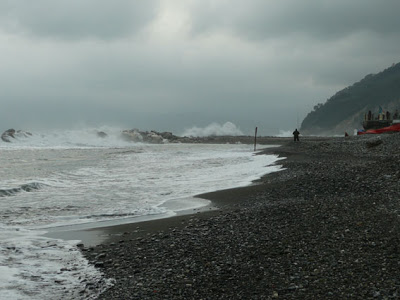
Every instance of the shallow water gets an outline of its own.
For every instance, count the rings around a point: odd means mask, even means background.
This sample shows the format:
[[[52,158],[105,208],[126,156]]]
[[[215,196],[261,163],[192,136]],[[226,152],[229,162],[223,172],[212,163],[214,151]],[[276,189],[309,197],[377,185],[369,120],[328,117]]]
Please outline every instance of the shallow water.
[[[11,144],[2,143],[0,147],[0,299],[40,299],[63,295],[68,299],[83,297],[80,293],[87,282],[98,282],[102,275],[87,263],[75,246],[77,241],[70,242],[42,237],[45,231],[58,226],[93,223],[98,221],[132,219],[150,216],[157,218],[174,215],[177,211],[204,206],[210,202],[192,198],[195,194],[246,185],[267,173],[279,170],[279,166],[273,165],[277,160],[277,156],[254,155],[249,145],[215,145],[181,144],[148,145],[127,143],[114,139],[98,141],[94,140],[83,145],[81,135],[78,141],[74,141],[71,134],[67,142],[60,142],[60,135],[55,139],[57,143],[51,144],[48,136],[36,137]],[[180,205],[166,205],[173,200]],[[84,297],[92,297],[96,291]],[[104,287],[110,282],[103,282]]]

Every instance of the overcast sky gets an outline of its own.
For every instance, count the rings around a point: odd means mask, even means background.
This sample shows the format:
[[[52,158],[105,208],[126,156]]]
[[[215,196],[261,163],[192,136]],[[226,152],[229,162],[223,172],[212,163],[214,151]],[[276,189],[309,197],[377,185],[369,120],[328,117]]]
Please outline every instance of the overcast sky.
[[[257,125],[261,136],[294,129],[317,103],[324,102],[337,91],[358,81],[368,74],[379,72],[400,61],[400,1],[396,0],[302,0],[245,0],[172,0],[168,1],[88,0],[0,0],[0,132],[10,128],[29,130],[36,126],[57,127],[71,127],[81,123],[89,126],[114,125],[129,128],[168,130],[177,133],[193,126],[204,127],[213,122],[232,122],[247,134]]]

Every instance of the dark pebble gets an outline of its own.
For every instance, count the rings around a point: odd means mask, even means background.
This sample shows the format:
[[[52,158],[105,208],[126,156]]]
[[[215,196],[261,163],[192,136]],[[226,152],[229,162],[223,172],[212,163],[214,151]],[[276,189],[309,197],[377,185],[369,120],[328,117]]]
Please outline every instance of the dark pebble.
[[[98,261],[93,252],[85,252],[85,256],[97,267],[101,267],[106,277],[115,279],[115,285],[100,295],[98,299],[396,299],[400,293],[400,278],[398,269],[400,258],[400,183],[400,133],[380,136],[380,142],[375,142],[376,136],[366,136],[343,138],[303,138],[299,143],[285,142],[282,147],[264,151],[275,153],[288,159],[277,162],[287,169],[265,176],[251,187],[217,192],[215,201],[222,209],[217,213],[206,215],[196,214],[187,218],[175,227],[166,228],[161,232],[148,234],[131,232],[117,248],[113,242],[96,246],[94,253],[104,253],[111,263],[104,264]]]

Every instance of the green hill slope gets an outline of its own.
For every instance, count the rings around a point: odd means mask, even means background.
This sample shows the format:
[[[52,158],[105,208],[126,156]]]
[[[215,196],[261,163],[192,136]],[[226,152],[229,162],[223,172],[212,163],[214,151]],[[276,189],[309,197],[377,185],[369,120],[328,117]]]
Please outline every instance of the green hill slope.
[[[313,111],[309,113],[303,121],[301,127],[302,134],[342,134],[346,131],[350,133],[355,129],[362,129],[361,124],[365,114],[369,109],[373,112],[377,112],[379,106],[392,112],[400,108],[400,63],[399,63],[375,75],[370,74],[360,81],[338,92],[323,104],[321,103],[315,106]]]

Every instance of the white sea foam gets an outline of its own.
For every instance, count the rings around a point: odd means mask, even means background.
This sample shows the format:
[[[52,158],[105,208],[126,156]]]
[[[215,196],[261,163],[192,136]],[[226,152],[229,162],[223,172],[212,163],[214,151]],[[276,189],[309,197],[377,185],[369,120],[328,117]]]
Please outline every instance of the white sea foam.
[[[91,265],[90,266],[79,250],[75,247],[76,241],[65,241],[46,238],[40,235],[43,232],[27,230],[20,228],[0,227],[0,299],[89,299],[93,298],[112,284],[111,280],[102,278],[102,274]],[[90,286],[97,286],[98,290],[89,290]]]
[[[281,130],[278,132],[280,133],[275,136],[280,137],[291,137],[293,136],[292,131],[288,130],[289,131]]]
[[[122,128],[104,126],[97,128],[87,128],[64,130],[48,130],[32,131],[30,136],[23,136],[19,135],[9,139],[11,142],[7,143],[0,141],[0,148],[33,148],[37,147],[42,148],[60,148],[105,147],[126,147],[133,144],[121,138]],[[102,138],[98,136],[99,131],[107,134]]]
[[[183,136],[201,137],[212,136],[238,136],[243,135],[243,133],[236,125],[231,122],[227,122],[222,125],[218,123],[213,123],[203,128],[195,126],[189,129],[186,129],[182,135]]]
[[[51,239],[41,236],[42,231],[56,226],[88,223],[109,220],[133,219],[145,216],[163,217],[173,215],[176,211],[198,207],[209,203],[203,200],[190,198],[196,194],[245,185],[267,173],[279,170],[276,156],[254,155],[249,145],[216,145],[174,144],[156,145],[134,144],[116,140],[96,142],[99,138],[91,131],[81,132],[73,131],[56,133],[52,136],[47,133],[40,138],[31,140],[31,144],[24,140],[13,143],[3,143],[0,149],[0,259],[0,299],[56,299],[61,295],[66,299],[75,299],[83,296],[78,292],[85,289],[85,283],[101,281],[101,274],[87,263],[72,242]],[[90,297],[99,291],[95,289],[93,294],[84,296]],[[110,283],[103,281],[102,288]]]

